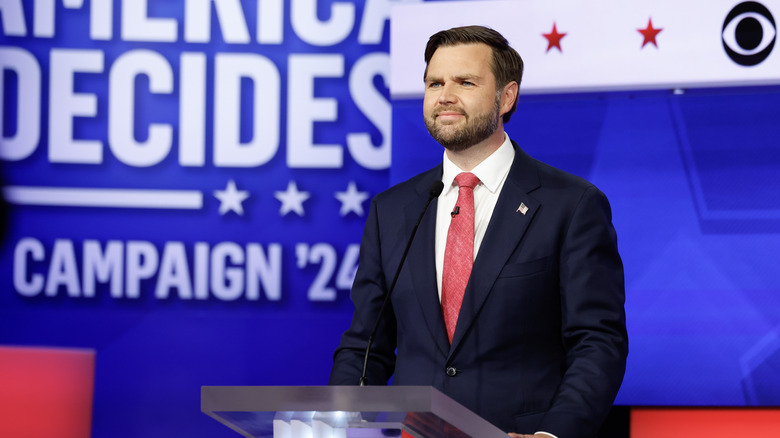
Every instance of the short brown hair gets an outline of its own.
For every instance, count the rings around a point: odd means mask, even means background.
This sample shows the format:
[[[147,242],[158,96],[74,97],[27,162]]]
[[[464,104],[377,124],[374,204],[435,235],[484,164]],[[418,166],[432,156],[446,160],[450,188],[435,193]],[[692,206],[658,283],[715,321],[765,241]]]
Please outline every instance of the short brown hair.
[[[438,32],[430,37],[425,50],[425,57],[426,67],[425,74],[427,78],[427,67],[435,51],[440,47],[452,46],[464,44],[474,44],[481,43],[490,46],[492,50],[491,69],[495,77],[497,89],[501,89],[511,81],[515,81],[519,86],[522,80],[523,68],[523,62],[518,52],[511,47],[506,39],[498,32],[490,28],[482,26],[464,26]],[[503,120],[506,124],[516,109],[517,96],[511,110],[503,115]]]

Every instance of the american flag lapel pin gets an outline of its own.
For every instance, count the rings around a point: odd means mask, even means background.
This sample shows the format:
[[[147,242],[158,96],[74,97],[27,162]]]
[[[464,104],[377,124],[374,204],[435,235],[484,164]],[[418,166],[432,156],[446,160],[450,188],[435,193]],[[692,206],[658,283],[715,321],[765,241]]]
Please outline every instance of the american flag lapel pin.
[[[529,209],[524,203],[522,203],[521,201],[521,203],[516,211],[521,213],[525,216]]]

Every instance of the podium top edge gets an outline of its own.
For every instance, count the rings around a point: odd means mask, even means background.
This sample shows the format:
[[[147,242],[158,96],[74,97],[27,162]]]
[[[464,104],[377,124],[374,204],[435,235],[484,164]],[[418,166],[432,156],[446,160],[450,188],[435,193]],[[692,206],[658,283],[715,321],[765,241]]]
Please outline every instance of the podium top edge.
[[[354,386],[202,386],[201,391],[201,408],[204,413],[223,411],[248,412],[300,411],[363,411],[384,412],[431,411],[439,402],[448,397],[431,386],[368,386],[364,387]]]

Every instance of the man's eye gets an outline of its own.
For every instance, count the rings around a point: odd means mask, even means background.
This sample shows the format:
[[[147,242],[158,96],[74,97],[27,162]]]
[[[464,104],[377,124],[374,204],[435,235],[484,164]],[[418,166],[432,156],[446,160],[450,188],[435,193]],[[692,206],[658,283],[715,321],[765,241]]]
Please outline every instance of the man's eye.
[[[469,81],[465,81],[464,80],[463,85],[469,87],[474,85],[475,84]]]
[[[429,88],[437,88],[441,86],[441,83],[437,82],[433,82],[429,84]]]

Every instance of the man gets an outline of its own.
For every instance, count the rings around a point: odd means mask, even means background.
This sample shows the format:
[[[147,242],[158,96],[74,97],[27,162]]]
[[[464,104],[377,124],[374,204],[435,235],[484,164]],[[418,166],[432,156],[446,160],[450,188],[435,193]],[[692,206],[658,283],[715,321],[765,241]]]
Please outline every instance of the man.
[[[359,267],[351,294],[356,313],[335,354],[330,384],[358,384],[365,346],[412,229],[427,200],[432,183],[441,179],[445,188],[423,218],[374,341],[367,372],[369,384],[385,384],[393,374],[395,385],[431,385],[514,436],[594,437],[609,410],[623,378],[628,347],[625,325],[623,272],[607,200],[599,190],[586,181],[532,159],[504,134],[504,125],[515,110],[523,66],[521,58],[499,33],[485,27],[471,26],[442,31],[431,37],[426,48],[424,115],[429,132],[445,149],[443,163],[374,197],[363,236]]]

